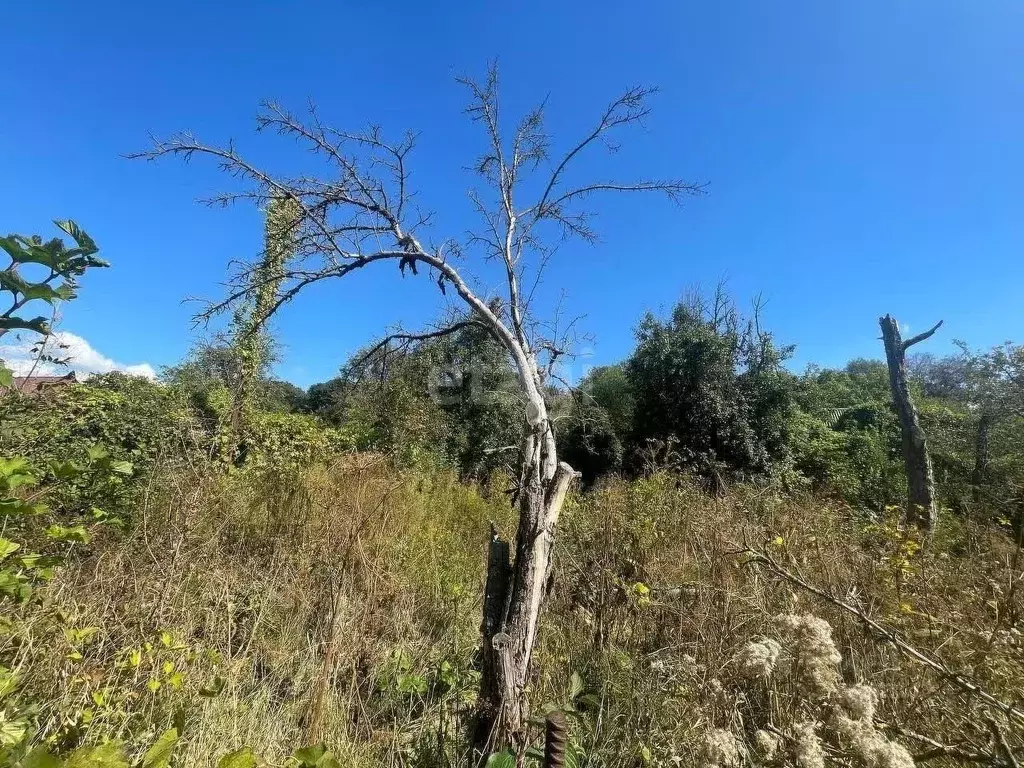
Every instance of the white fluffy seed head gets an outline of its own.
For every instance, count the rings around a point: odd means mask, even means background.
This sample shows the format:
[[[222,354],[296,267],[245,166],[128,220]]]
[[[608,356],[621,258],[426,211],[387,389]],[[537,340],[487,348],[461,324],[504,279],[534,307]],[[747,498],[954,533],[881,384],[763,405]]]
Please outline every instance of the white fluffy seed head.
[[[795,726],[794,730],[795,752],[795,760],[798,768],[825,768],[825,758],[824,751],[821,741],[816,732],[815,724],[811,722],[804,722]]]
[[[837,667],[842,658],[832,638],[832,629],[828,622],[811,614],[799,615],[788,614],[777,617],[776,621],[790,651],[798,664],[802,680],[809,688],[808,692],[816,696],[825,696],[835,691],[839,684],[839,679]]]
[[[781,652],[781,646],[776,640],[766,638],[757,641],[753,641],[744,646],[736,657],[736,663],[742,676],[749,679],[769,676],[774,671]]]
[[[890,741],[874,727],[873,722],[855,719],[838,714],[835,721],[835,729],[850,743],[850,751],[857,756],[866,768],[914,768],[915,764],[911,755],[902,745]]]
[[[888,740],[875,726],[874,719],[878,701],[878,695],[875,689],[867,685],[862,684],[844,688],[838,697],[839,703],[835,710],[834,726],[836,731],[849,742],[851,750],[867,768],[914,768],[915,764],[911,755],[902,745]]]
[[[878,694],[874,688],[864,683],[844,688],[839,698],[841,705],[850,715],[854,719],[873,723],[878,701]]]
[[[781,740],[774,734],[768,731],[763,730],[759,730],[755,733],[754,740],[754,746],[759,756],[765,760],[772,761],[778,752],[781,745]]]
[[[704,734],[703,755],[706,765],[710,768],[738,768],[742,765],[743,746],[731,732],[723,729],[715,729]]]

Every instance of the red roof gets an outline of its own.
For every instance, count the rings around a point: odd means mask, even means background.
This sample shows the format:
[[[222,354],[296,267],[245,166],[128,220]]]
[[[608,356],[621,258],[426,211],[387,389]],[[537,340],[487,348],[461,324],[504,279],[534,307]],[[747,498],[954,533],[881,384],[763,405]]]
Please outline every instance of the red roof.
[[[73,371],[65,375],[48,375],[21,377],[16,376],[13,380],[13,385],[11,388],[25,394],[37,394],[49,387],[66,385],[77,381],[76,373]]]

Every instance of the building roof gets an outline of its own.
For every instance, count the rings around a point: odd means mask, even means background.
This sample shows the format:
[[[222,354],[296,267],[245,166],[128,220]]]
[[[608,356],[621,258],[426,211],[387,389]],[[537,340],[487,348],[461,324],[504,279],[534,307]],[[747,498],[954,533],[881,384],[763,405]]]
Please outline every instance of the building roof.
[[[77,382],[76,373],[73,371],[65,375],[45,375],[21,377],[17,376],[13,377],[13,384],[10,388],[25,394],[37,394],[50,387],[56,386],[60,386]]]

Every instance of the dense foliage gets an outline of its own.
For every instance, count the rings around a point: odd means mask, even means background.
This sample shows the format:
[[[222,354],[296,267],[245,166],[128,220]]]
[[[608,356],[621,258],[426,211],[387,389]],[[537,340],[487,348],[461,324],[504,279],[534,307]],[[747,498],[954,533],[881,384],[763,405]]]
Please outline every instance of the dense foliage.
[[[741,479],[776,484],[792,493],[804,489],[835,496],[869,514],[900,503],[905,490],[898,421],[893,410],[885,362],[856,359],[840,370],[812,367],[797,375],[784,367],[793,347],[779,344],[757,315],[745,317],[721,290],[710,298],[687,295],[665,319],[648,314],[638,325],[635,351],[622,363],[593,369],[573,388],[548,390],[562,456],[590,483],[615,472],[636,476],[661,467],[687,471],[706,479],[714,489]],[[480,328],[470,325],[449,336],[379,347],[356,355],[341,377],[314,386],[295,405],[351,432],[360,448],[393,453],[407,462],[425,458],[457,467],[463,475],[481,477],[504,465],[515,448],[522,413],[513,368],[501,350]],[[962,344],[960,353],[944,358],[911,358],[911,378],[935,464],[942,506],[960,515],[983,504],[991,518],[1015,520],[1024,471],[1015,443],[1024,436],[1024,348],[1010,343],[979,353]]]

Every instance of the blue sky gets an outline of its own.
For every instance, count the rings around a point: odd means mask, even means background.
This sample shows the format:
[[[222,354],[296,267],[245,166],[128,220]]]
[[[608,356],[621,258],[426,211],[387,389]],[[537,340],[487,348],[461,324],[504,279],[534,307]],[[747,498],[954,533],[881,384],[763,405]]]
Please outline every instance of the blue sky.
[[[255,211],[206,209],[194,199],[231,185],[207,164],[128,162],[121,155],[147,146],[147,135],[189,129],[211,143],[236,138],[239,147],[268,166],[290,168],[297,155],[287,142],[253,135],[255,106],[266,98],[300,109],[312,97],[331,124],[358,128],[374,122],[397,134],[411,128],[422,133],[414,165],[421,205],[438,213],[436,236],[461,235],[470,224],[465,167],[481,147],[479,134],[460,113],[466,97],[453,76],[482,74],[489,58],[500,60],[506,115],[548,97],[550,128],[564,143],[578,135],[612,96],[638,82],[661,87],[646,129],[628,136],[614,167],[709,182],[708,195],[678,208],[648,199],[605,198],[600,205],[599,246],[564,245],[544,283],[549,303],[564,287],[567,309],[586,314],[585,329],[594,335],[592,364],[611,362],[629,353],[634,325],[645,310],[667,309],[686,288],[724,278],[741,301],[760,293],[768,300],[765,319],[781,340],[797,344],[796,364],[840,365],[851,356],[879,356],[877,317],[887,311],[919,331],[941,317],[947,323],[927,351],[948,352],[955,337],[981,347],[1024,336],[1024,6],[1017,0],[924,0],[656,2],[387,3],[223,1],[169,4],[55,1],[5,4],[0,96],[8,111],[0,125],[0,230],[52,232],[50,218],[73,217],[95,237],[114,268],[88,276],[80,300],[66,309],[62,327],[116,362],[162,365],[180,360],[194,341],[188,296],[217,297],[230,258],[251,256],[259,247],[262,223]],[[329,377],[353,350],[398,320],[412,327],[436,317],[438,293],[427,280],[399,280],[391,267],[311,292],[288,307],[275,325],[284,346],[278,374],[303,385]],[[597,153],[581,170],[603,175],[606,159]]]

